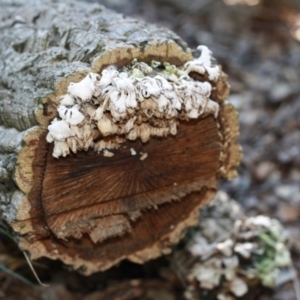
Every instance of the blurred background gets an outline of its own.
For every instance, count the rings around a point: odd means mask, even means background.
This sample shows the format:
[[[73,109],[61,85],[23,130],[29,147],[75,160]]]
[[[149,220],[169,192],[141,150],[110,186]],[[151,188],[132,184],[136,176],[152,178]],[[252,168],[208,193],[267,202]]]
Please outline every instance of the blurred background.
[[[228,100],[238,109],[240,121],[240,142],[243,148],[243,158],[238,177],[231,182],[221,182],[221,188],[242,205],[248,215],[262,214],[279,219],[283,223],[291,238],[291,248],[294,265],[299,275],[300,265],[300,44],[300,0],[142,0],[87,0],[87,2],[97,2],[126,15],[160,25],[176,32],[191,48],[195,48],[200,44],[205,44],[210,48],[228,76],[231,87],[231,94]],[[3,299],[26,299],[83,299],[87,300],[100,299],[140,299],[127,297],[113,298],[112,294],[101,295],[94,292],[107,286],[110,281],[126,294],[134,283],[127,283],[123,280],[135,278],[150,278],[155,280],[147,283],[135,282],[136,286],[155,291],[159,290],[157,281],[160,277],[159,268],[168,263],[163,258],[139,267],[125,262],[121,267],[126,270],[126,274],[120,272],[120,267],[101,274],[95,274],[87,278],[64,270],[60,263],[47,261],[42,265],[35,266],[42,279],[51,283],[51,288],[41,290],[37,287],[33,288],[28,284],[4,272],[0,278],[2,283],[0,295]],[[9,267],[34,283],[33,278],[23,257],[9,242],[9,237],[3,237],[0,249],[0,258],[3,266]],[[274,290],[262,294],[254,299],[296,300],[294,286],[290,281]],[[165,293],[174,288],[170,282],[165,284]],[[166,296],[163,298],[154,297],[148,299],[178,299]]]
[[[300,252],[300,41],[300,0],[145,0],[106,0],[98,2],[125,14],[170,28],[186,41],[191,48],[203,43],[210,48],[228,75],[231,88],[231,94],[228,100],[238,109],[241,129],[240,142],[243,148],[243,158],[238,177],[229,183],[225,182],[221,184],[221,188],[242,205],[248,215],[263,214],[280,219],[291,236],[293,260],[299,276],[300,264],[299,256]],[[290,286],[282,287],[273,295],[274,299],[297,299]]]

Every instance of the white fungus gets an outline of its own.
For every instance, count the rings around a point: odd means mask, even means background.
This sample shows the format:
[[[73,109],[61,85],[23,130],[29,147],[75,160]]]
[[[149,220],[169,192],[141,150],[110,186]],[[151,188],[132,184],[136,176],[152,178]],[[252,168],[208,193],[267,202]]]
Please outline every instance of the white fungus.
[[[201,74],[205,74],[207,71],[208,75],[208,79],[215,81],[219,78],[220,74],[220,67],[216,65],[215,67],[212,63],[212,52],[205,46],[201,45],[196,48],[200,51],[200,56],[199,58],[192,61],[186,63],[184,67],[185,67],[185,71],[188,73],[195,72]]]
[[[58,120],[56,117],[48,127],[49,132],[48,136],[50,136],[46,139],[52,139],[56,141],[65,141],[65,139],[73,135],[72,131],[71,131],[68,123],[64,120]]]
[[[68,144],[67,143],[62,141],[56,140],[54,143],[53,157],[55,157],[57,158],[61,156],[65,157],[70,153]]]
[[[220,67],[213,64],[211,51],[206,46],[199,46],[200,56],[192,61],[188,62],[181,68],[166,62],[162,63],[154,61],[149,65],[144,62],[140,62],[134,59],[132,64],[121,69],[111,66],[103,70],[101,74],[89,73],[78,83],[71,82],[68,87],[68,93],[58,99],[59,103],[57,110],[59,118],[54,119],[48,127],[49,132],[46,139],[50,143],[54,142],[53,156],[57,158],[69,154],[70,150],[74,153],[91,148],[98,152],[107,149],[115,149],[127,139],[132,140],[140,139],[145,144],[152,136],[163,137],[177,134],[177,127],[180,119],[196,119],[203,115],[204,117],[210,114],[217,118],[219,111],[219,104],[210,98],[212,89],[211,83],[207,81],[196,81],[190,75],[194,72],[207,75],[210,81],[216,81],[220,74]],[[110,156],[109,151],[103,152],[103,156]],[[147,156],[145,152],[140,158],[144,160]]]
[[[104,149],[103,154],[105,157],[110,157],[114,156],[114,153],[109,151],[110,150]]]
[[[57,110],[60,117],[60,118],[64,120],[71,125],[77,125],[83,121],[85,117],[84,116],[79,110],[80,106],[77,104],[69,108],[63,105],[60,105]]]
[[[68,93],[74,97],[81,99],[83,102],[91,100],[93,94],[97,91],[96,86],[97,86],[97,82],[100,78],[101,77],[97,74],[93,73],[89,73],[84,79],[77,83],[75,83],[71,82],[68,87]]]
[[[73,105],[75,104],[75,100],[74,97],[69,94],[64,95],[62,98],[61,96],[60,103],[62,105],[68,106]]]
[[[135,156],[137,153],[134,148],[130,148],[130,152],[132,156]]]
[[[145,160],[148,156],[148,154],[146,153],[141,152],[140,155],[141,153],[140,159],[141,161]]]

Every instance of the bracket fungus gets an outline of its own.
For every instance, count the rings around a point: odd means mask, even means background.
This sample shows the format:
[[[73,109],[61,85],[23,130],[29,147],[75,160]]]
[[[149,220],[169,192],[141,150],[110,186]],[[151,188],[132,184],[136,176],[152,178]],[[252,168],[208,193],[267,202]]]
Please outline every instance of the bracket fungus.
[[[49,0],[26,7],[26,0],[18,0],[16,7],[13,0],[4,10],[7,19],[0,36],[6,43],[0,46],[0,56],[6,61],[2,70],[0,104],[0,154],[3,159],[0,168],[1,189],[0,216],[10,225],[19,241],[20,248],[29,252],[32,259],[47,257],[60,260],[85,274],[106,269],[125,259],[141,263],[170,251],[170,247],[178,242],[187,228],[197,223],[200,208],[211,200],[217,190],[219,178],[233,179],[242,154],[236,140],[239,132],[236,110],[226,100],[229,90],[226,76],[206,46],[199,46],[195,59],[186,44],[176,35],[168,30],[120,15],[95,4],[91,5],[68,0],[63,2]],[[16,29],[13,16],[17,15],[24,19]],[[35,32],[23,39],[22,32],[33,28]],[[15,45],[22,35],[22,46]],[[40,35],[41,27],[47,34]],[[23,85],[18,84],[22,77]]]

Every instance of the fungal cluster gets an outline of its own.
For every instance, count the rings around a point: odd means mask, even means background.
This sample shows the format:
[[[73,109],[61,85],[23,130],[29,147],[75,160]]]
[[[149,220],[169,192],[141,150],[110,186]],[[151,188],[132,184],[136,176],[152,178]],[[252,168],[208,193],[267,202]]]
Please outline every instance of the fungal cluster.
[[[176,135],[179,120],[188,120],[206,116],[210,114],[217,118],[219,110],[219,104],[211,99],[212,86],[210,82],[217,81],[220,75],[220,67],[214,64],[211,51],[205,46],[199,46],[200,57],[188,62],[181,68],[171,64],[152,61],[150,65],[144,62],[133,60],[131,64],[120,69],[111,66],[103,70],[101,74],[90,73],[81,81],[77,83],[71,82],[68,87],[68,93],[58,99],[59,105],[57,109],[58,115],[48,127],[47,141],[54,144],[53,157],[67,156],[71,151],[74,153],[91,148],[98,152],[102,152],[107,158],[114,155],[109,150],[119,147],[126,139],[131,140],[141,139],[142,142],[147,142],[151,136],[160,137],[171,135]],[[205,75],[210,81],[196,81],[190,76],[193,72],[198,74]]]
[[[219,192],[211,205],[201,211],[201,215],[199,228],[187,246],[187,250],[195,259],[192,265],[185,266],[187,280],[190,284],[186,292],[186,300],[200,298],[195,296],[199,290],[195,283],[205,290],[218,290],[217,300],[233,300],[243,296],[250,290],[250,286],[261,284],[267,287],[273,287],[280,282],[288,278],[286,270],[292,266],[291,256],[288,247],[288,237],[284,229],[278,220],[261,215],[253,217],[248,217],[244,215],[241,208],[235,201],[230,199],[224,192]]]

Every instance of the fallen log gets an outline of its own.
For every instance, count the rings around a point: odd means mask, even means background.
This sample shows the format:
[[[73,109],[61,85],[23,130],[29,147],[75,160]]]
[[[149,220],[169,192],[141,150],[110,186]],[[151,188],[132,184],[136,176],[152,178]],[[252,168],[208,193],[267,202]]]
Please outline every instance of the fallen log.
[[[28,252],[33,260],[42,257],[60,260],[85,274],[106,269],[125,259],[141,263],[170,251],[170,246],[178,242],[187,228],[197,223],[200,208],[213,197],[218,187],[218,178],[234,178],[240,159],[240,148],[236,141],[239,132],[236,110],[226,100],[229,90],[226,76],[214,61],[209,50],[205,46],[199,47],[194,59],[191,51],[179,37],[168,30],[117,14],[99,5],[70,1],[59,2],[51,1],[40,3],[17,0],[2,5],[0,15],[0,67],[1,71],[0,86],[0,217],[12,228],[21,249]]]

